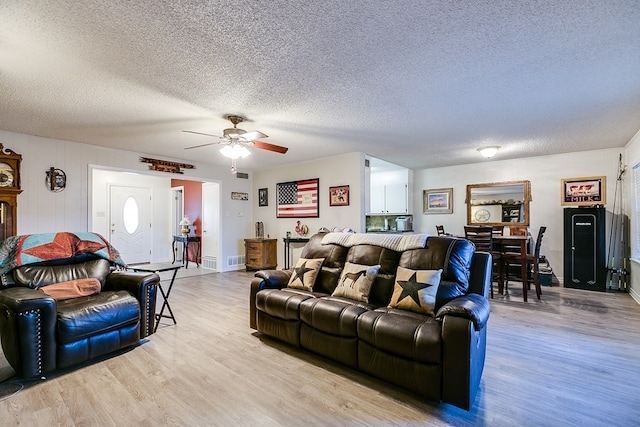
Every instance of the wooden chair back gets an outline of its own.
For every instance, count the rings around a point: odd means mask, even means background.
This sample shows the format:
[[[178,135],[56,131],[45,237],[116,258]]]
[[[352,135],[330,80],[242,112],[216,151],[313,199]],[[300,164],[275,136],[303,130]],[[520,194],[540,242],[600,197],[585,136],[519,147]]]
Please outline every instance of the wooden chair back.
[[[545,226],[541,226],[538,233],[535,245],[534,252],[534,256],[536,260],[540,257],[541,244],[543,236],[546,231],[547,227]]]
[[[446,234],[443,225],[436,225],[437,234],[438,236],[442,236]]]
[[[491,253],[493,249],[493,226],[464,226],[465,234],[465,238],[470,241],[474,243],[477,251],[487,252]]]

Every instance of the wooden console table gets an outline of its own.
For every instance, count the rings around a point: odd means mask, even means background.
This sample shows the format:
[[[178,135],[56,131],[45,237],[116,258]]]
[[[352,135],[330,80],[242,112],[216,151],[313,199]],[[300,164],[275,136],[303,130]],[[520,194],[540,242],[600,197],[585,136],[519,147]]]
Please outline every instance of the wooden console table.
[[[290,259],[291,253],[291,249],[290,247],[291,243],[307,243],[309,240],[309,238],[296,238],[287,237],[283,238],[284,244],[284,269],[289,269],[291,261]]]
[[[173,241],[172,245],[173,259],[172,264],[174,264],[176,260],[176,249],[175,247],[177,242],[182,242],[182,261],[185,267],[188,268],[189,259],[188,254],[188,248],[190,243],[194,243],[197,245],[197,249],[195,258],[196,266],[199,267],[199,260],[201,248],[201,241],[200,236],[195,235],[189,236],[177,235],[173,235]]]

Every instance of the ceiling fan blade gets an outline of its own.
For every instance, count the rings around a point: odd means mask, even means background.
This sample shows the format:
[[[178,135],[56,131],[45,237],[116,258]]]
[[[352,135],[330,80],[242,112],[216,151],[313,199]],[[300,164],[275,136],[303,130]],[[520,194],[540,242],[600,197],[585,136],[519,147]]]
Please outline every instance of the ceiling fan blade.
[[[184,148],[185,150],[197,148],[203,147],[207,146],[220,144],[220,142],[210,142],[212,143],[207,143],[194,146],[186,147]]]
[[[249,131],[251,132],[246,132],[240,135],[241,138],[247,141],[253,141],[259,138],[266,138],[269,136],[258,131]]]
[[[200,135],[208,136],[217,138],[221,138],[219,136],[210,134],[193,131],[183,130],[182,132],[195,134]]]
[[[274,152],[282,154],[284,154],[288,151],[287,147],[280,146],[260,141],[254,141],[251,143],[255,146],[254,147]]]

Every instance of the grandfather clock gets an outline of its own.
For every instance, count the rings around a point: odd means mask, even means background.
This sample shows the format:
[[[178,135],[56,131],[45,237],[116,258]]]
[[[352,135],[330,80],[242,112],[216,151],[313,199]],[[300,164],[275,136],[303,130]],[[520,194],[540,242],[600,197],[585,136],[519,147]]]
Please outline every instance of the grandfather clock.
[[[17,196],[22,192],[20,178],[20,167],[22,156],[9,149],[5,149],[0,142],[0,242],[6,238],[17,234]]]

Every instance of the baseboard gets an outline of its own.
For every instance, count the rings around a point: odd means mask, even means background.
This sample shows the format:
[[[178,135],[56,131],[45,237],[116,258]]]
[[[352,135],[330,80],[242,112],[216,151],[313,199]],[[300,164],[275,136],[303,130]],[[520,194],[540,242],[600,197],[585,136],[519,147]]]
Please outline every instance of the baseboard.
[[[634,288],[629,288],[629,293],[632,298],[640,305],[640,294],[633,289]]]

